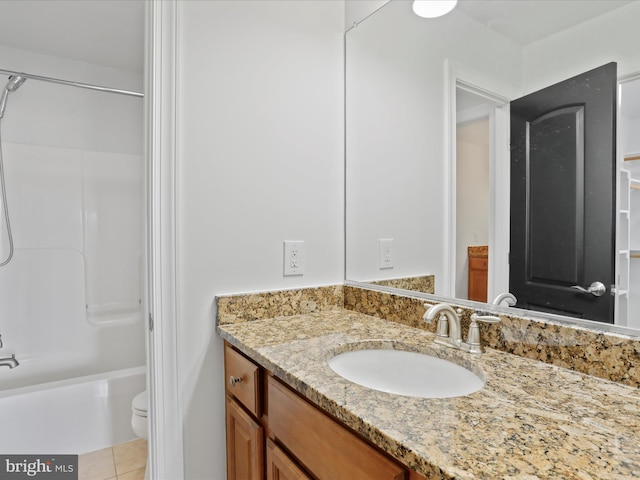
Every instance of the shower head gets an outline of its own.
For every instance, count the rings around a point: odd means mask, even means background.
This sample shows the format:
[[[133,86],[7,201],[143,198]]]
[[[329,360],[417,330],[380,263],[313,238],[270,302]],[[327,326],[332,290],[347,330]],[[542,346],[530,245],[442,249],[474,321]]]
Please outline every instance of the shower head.
[[[0,119],[3,118],[7,100],[9,92],[14,92],[25,82],[27,78],[17,75],[15,76],[10,76],[9,80],[4,89],[1,95],[0,100]]]
[[[12,92],[18,89],[27,79],[27,78],[16,75],[17,76],[10,76],[7,84],[5,88],[9,91]]]

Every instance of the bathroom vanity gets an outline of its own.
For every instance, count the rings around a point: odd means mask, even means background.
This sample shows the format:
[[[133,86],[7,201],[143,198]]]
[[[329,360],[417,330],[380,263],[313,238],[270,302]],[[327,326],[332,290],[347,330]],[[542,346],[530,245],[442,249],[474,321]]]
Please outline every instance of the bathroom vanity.
[[[227,398],[227,451],[229,478],[308,478],[512,479],[632,478],[640,475],[640,389],[492,349],[478,356],[434,344],[432,332],[337,306],[324,309],[308,307],[316,302],[299,302],[308,306],[306,313],[218,324],[218,333],[225,341],[225,375]],[[482,389],[470,395],[450,398],[419,398],[392,394],[363,387],[344,379],[330,368],[327,360],[340,353],[365,348],[417,351],[448,360],[474,372],[486,382]]]
[[[272,374],[226,343],[225,348],[225,361],[227,428],[227,453],[228,477],[240,480],[258,479],[365,478],[373,480],[404,479],[408,473],[415,479],[422,478],[373,446],[306,400]]]

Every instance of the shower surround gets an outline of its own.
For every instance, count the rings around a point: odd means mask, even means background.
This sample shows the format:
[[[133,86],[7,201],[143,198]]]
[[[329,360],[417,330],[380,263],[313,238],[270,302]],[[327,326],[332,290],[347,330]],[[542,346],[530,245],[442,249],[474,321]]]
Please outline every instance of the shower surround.
[[[141,366],[145,363],[144,330],[144,166],[142,152],[142,99],[88,90],[29,79],[8,98],[5,114],[0,124],[5,172],[7,202],[15,250],[12,260],[0,270],[0,332],[3,344],[0,357],[15,355],[20,364],[17,368],[0,368],[0,391]],[[3,69],[140,91],[143,75],[0,46]],[[8,238],[4,218],[0,216],[0,258],[5,259],[8,251]]]

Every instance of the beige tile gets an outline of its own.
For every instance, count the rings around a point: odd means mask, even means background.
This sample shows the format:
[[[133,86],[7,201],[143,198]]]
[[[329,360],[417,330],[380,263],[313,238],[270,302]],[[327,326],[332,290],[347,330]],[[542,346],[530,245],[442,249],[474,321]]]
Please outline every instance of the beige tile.
[[[78,463],[78,476],[79,480],[105,480],[115,476],[116,472],[113,453],[111,448],[108,448],[85,454],[79,456]]]
[[[125,473],[131,472],[135,470],[142,469],[146,466],[147,452],[147,441],[143,439],[137,439],[137,440],[114,446],[113,451],[117,475],[119,476]]]
[[[145,468],[141,468],[124,474],[118,475],[117,480],[144,480],[145,474]]]

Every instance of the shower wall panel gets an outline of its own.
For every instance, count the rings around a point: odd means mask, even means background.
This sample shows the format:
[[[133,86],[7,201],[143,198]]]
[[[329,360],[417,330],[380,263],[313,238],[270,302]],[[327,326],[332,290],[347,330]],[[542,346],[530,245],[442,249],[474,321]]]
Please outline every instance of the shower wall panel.
[[[0,270],[0,328],[7,352],[15,353],[20,362],[20,367],[0,374],[0,388],[8,388],[144,365],[144,335],[142,317],[142,156],[96,152],[4,143],[7,189],[15,248],[14,260]]]
[[[143,271],[142,238],[143,213],[141,207],[141,194],[143,187],[143,173],[141,157],[133,155],[92,152],[83,152],[82,168],[83,220],[87,321],[97,325],[111,323],[140,321],[142,317],[142,277]]]

